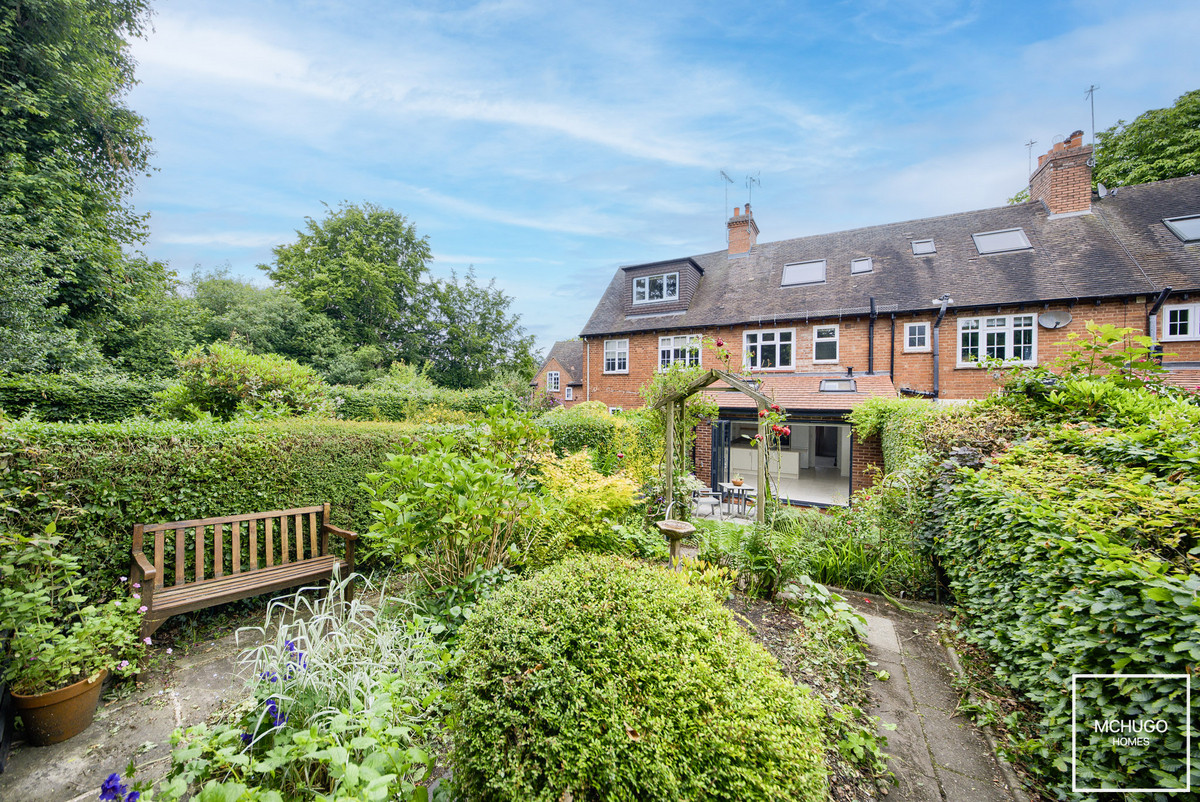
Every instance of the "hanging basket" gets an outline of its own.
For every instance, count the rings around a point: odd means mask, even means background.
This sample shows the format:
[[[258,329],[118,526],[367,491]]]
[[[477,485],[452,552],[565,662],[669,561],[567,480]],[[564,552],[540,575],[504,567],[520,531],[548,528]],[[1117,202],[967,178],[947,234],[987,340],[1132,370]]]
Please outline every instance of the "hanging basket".
[[[26,738],[32,745],[43,746],[64,741],[82,732],[92,723],[99,701],[103,683],[108,674],[107,668],[93,675],[64,688],[42,694],[27,696],[12,694],[16,710],[24,721]]]

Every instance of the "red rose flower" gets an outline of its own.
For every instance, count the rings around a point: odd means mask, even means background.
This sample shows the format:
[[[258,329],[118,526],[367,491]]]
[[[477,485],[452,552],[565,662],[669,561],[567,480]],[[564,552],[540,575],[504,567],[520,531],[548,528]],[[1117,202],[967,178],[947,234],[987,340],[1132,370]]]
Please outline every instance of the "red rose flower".
[[[715,340],[715,345],[718,347],[722,347],[725,345],[724,344],[723,340],[719,339]]]

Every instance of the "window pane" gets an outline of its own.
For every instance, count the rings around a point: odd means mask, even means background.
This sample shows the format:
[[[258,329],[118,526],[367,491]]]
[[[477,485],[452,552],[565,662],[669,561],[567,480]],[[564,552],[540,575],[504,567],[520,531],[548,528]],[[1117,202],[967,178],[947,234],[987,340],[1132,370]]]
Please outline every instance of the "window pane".
[[[663,276],[654,276],[648,278],[648,300],[663,300]]]
[[[818,327],[816,330],[816,335],[817,339],[835,339],[837,330],[831,327],[822,328]]]
[[[1190,310],[1186,308],[1168,310],[1168,336],[1181,337],[1189,336],[1190,331],[1189,321],[1190,315]]]
[[[851,273],[854,274],[872,272],[873,268],[873,262],[871,257],[855,259],[851,260]]]
[[[789,367],[793,365],[792,356],[792,348],[790,343],[781,343],[779,346],[779,367]]]
[[[778,332],[778,337],[780,342],[784,342],[789,343],[792,341],[793,334],[790,330],[788,331],[784,331]]]
[[[978,325],[977,321],[969,321],[965,326],[961,333],[960,352],[960,361],[965,362],[977,361],[979,354],[979,338]]]
[[[911,243],[913,255],[923,255],[935,253],[935,244],[933,240],[913,240]]]
[[[1007,230],[979,233],[972,235],[978,251],[981,255],[986,254],[1028,249],[1032,247],[1023,230],[1019,228]]]
[[[1189,242],[1200,240],[1200,215],[1189,216],[1166,219],[1163,221],[1172,232],[1182,241]]]
[[[761,367],[766,368],[778,367],[776,351],[776,346],[773,344],[763,344],[761,351]]]
[[[818,361],[837,361],[837,342],[830,340],[818,340],[815,345],[814,355],[814,359]]]
[[[678,274],[669,274],[665,277],[666,285],[666,298],[678,298]]]
[[[816,260],[807,262],[788,264],[784,266],[781,283],[782,286],[824,282],[826,277],[826,260]]]

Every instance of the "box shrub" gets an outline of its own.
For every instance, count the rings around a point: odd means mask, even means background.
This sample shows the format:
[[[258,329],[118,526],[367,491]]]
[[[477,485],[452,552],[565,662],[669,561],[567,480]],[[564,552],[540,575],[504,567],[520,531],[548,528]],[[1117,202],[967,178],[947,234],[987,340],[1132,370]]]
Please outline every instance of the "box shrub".
[[[104,587],[129,571],[132,525],[293,507],[328,501],[333,505],[333,523],[363,533],[371,523],[368,498],[358,485],[410,436],[410,448],[419,448],[429,430],[402,424],[353,423],[330,420],[294,419],[275,422],[190,423],[137,420],[105,424],[55,424],[20,421],[0,423],[0,523],[14,531],[39,532],[54,518],[66,549],[87,556],[87,574]],[[458,441],[470,442],[472,429],[457,427]]]
[[[671,572],[618,558],[594,557],[568,559],[527,580],[511,583],[484,603],[463,630],[461,673],[451,687],[454,782],[465,798],[507,800],[708,800],[823,799],[827,797],[821,704],[779,672],[777,663],[740,628],[730,611],[720,606],[706,589],[683,585]]]
[[[56,422],[78,422],[85,421],[112,422],[146,413],[153,403],[155,393],[164,389],[166,385],[158,380],[136,379],[120,375],[31,374],[0,376],[0,409],[12,417],[18,417],[28,413],[41,420]]]

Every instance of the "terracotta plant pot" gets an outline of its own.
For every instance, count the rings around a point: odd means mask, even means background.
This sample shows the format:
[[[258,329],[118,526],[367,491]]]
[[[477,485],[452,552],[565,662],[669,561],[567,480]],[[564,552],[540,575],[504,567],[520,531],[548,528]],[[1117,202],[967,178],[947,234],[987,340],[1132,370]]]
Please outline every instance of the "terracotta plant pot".
[[[26,738],[32,745],[43,746],[64,741],[80,733],[92,723],[99,700],[103,683],[108,674],[107,668],[92,676],[64,688],[42,694],[27,696],[12,694],[15,706],[24,723]]]
[[[744,480],[740,479],[736,479],[732,480],[732,485],[739,487],[743,485]]]

